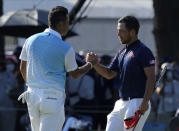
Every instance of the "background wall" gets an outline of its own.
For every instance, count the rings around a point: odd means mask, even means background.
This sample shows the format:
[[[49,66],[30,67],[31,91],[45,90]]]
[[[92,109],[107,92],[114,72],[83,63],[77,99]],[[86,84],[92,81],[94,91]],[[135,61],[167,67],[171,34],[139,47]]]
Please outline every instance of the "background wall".
[[[117,19],[91,19],[89,18],[76,25],[74,29],[79,35],[80,36],[75,36],[67,39],[66,41],[71,44],[74,48],[76,52],[83,51],[85,52],[92,51],[96,52],[99,55],[108,54],[112,56],[121,48],[123,47],[123,46],[118,39],[117,34]],[[154,37],[152,33],[153,27],[153,19],[140,19],[140,23],[141,25],[139,33],[139,39],[147,45],[152,51],[156,56],[155,42],[154,44]]]

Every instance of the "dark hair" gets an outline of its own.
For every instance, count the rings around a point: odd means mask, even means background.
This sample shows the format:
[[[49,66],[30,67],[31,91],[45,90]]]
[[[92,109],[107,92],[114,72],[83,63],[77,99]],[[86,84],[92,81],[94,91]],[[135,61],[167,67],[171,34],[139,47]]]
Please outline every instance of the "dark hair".
[[[134,29],[136,32],[136,34],[138,34],[139,28],[140,27],[139,22],[140,21],[136,20],[138,19],[133,16],[127,16],[120,18],[118,21],[118,23],[125,23],[126,28],[129,30],[130,30]]]
[[[57,24],[61,21],[66,21],[68,13],[68,11],[65,7],[61,6],[57,6],[53,8],[52,8],[49,13],[48,16],[48,23],[49,27],[54,28],[52,29],[56,28]]]

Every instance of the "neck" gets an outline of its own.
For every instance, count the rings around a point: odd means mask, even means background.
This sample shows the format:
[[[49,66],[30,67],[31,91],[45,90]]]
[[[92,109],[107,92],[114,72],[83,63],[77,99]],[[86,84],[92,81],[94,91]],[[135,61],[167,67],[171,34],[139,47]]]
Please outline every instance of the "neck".
[[[65,36],[63,34],[63,32],[56,30],[61,36]]]
[[[57,29],[54,28],[50,28],[57,32],[62,36],[62,32]]]
[[[130,39],[132,40],[127,43],[126,44],[127,47],[132,44],[139,39],[136,37],[132,38],[134,39]]]

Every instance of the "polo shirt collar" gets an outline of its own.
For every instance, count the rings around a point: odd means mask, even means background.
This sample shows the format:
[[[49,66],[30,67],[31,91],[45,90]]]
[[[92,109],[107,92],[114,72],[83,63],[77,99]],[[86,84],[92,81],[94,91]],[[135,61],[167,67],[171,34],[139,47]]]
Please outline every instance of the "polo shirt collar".
[[[140,43],[140,40],[137,40],[135,41],[128,46],[126,46],[127,51],[128,50],[134,47]]]
[[[50,28],[47,28],[47,30],[46,28],[44,32],[48,32],[60,38],[61,39],[62,39],[61,35],[59,35],[61,34],[56,31]]]

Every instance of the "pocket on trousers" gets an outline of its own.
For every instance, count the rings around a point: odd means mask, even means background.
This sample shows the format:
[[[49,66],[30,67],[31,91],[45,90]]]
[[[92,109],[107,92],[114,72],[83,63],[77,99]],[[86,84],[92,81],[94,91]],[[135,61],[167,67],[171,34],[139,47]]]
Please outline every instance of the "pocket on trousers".
[[[43,113],[55,113],[63,109],[62,107],[64,106],[64,99],[61,97],[59,97],[51,95],[43,95],[43,96],[40,103],[40,112]]]
[[[30,91],[26,91],[28,92],[28,95],[25,100],[26,100],[27,105],[32,105],[34,102],[34,98],[35,98],[34,94]]]

